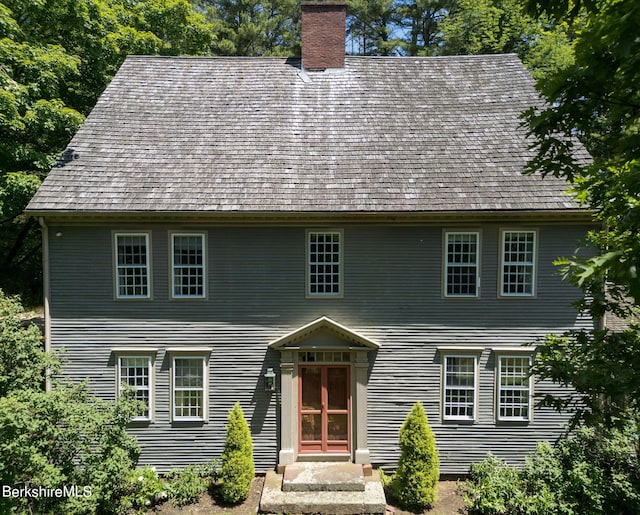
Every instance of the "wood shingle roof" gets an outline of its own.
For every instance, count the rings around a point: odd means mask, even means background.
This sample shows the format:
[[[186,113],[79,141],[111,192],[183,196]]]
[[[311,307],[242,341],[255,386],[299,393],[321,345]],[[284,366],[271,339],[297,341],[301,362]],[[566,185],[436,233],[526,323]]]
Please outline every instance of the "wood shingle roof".
[[[563,211],[579,209],[577,203],[564,193],[568,185],[560,179],[523,176],[521,172],[531,156],[519,116],[528,106],[541,103],[528,73],[515,55],[421,58],[346,57],[344,69],[321,72],[302,72],[297,60],[281,58],[189,58],[129,56],[28,207],[31,213],[129,213],[133,212],[256,213],[338,212],[343,213],[494,211]]]

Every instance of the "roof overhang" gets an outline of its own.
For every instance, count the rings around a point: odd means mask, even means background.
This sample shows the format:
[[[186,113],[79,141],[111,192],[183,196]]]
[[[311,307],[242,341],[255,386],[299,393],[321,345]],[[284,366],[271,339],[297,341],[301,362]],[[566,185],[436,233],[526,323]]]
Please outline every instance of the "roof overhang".
[[[323,316],[269,343],[269,348],[276,350],[283,350],[287,348],[295,347],[305,340],[318,333],[323,332],[327,332],[356,347],[362,347],[374,350],[380,349],[380,345],[367,337],[325,316]]]
[[[416,224],[454,222],[533,221],[543,223],[587,223],[594,222],[593,212],[587,209],[574,209],[540,210],[487,210],[425,211],[370,211],[364,212],[342,211],[317,211],[301,212],[267,211],[261,212],[227,211],[78,211],[52,210],[45,211],[31,210],[26,213],[30,215],[43,218],[52,223],[89,224],[119,222],[166,222],[187,221],[194,223],[233,225],[260,224],[305,224],[317,222],[338,223],[361,223]]]

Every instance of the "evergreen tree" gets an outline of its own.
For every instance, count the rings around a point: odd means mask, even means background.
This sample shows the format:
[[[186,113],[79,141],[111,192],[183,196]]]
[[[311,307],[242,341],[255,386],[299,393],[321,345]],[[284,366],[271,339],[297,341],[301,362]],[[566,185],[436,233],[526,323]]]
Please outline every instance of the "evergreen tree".
[[[253,458],[253,449],[250,431],[239,402],[236,402],[229,414],[226,436],[222,457],[222,464],[220,472],[221,486],[221,495],[224,501],[235,504],[241,502],[247,498],[255,473]]]
[[[436,448],[435,437],[428,423],[428,419],[421,402],[417,402],[414,406],[400,429],[399,440],[401,453],[393,483],[394,492],[401,504],[406,508],[422,511],[436,502],[436,489],[439,476],[439,456]]]

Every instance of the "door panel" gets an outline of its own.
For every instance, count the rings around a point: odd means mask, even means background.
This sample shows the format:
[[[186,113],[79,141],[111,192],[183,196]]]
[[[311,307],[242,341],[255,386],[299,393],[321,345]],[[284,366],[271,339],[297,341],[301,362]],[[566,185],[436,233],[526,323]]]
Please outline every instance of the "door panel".
[[[350,452],[350,391],[349,366],[301,366],[299,370],[299,403],[300,407],[299,420],[300,452]]]

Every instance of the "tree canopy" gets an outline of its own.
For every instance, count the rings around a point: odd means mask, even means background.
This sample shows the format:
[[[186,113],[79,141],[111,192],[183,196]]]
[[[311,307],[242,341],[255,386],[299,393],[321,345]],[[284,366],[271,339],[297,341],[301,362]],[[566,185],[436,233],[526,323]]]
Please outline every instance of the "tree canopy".
[[[576,41],[574,62],[558,69],[539,87],[548,101],[546,109],[528,111],[526,118],[530,133],[535,139],[537,154],[528,171],[561,176],[567,179],[583,204],[592,210],[600,226],[589,233],[588,242],[597,254],[587,258],[574,257],[561,260],[567,279],[583,289],[586,298],[577,306],[605,324],[592,330],[575,331],[549,338],[542,350],[537,370],[538,374],[572,386],[578,391],[578,398],[547,399],[559,407],[575,401],[582,410],[578,412],[586,420],[603,417],[610,421],[625,416],[629,408],[636,410],[640,407],[640,329],[638,311],[640,299],[640,71],[640,7],[636,0],[592,0],[574,3],[531,0],[530,7],[549,14],[580,28]],[[577,138],[589,149],[593,160],[577,160],[574,153]],[[614,318],[623,321],[626,327],[611,329],[606,323]]]

